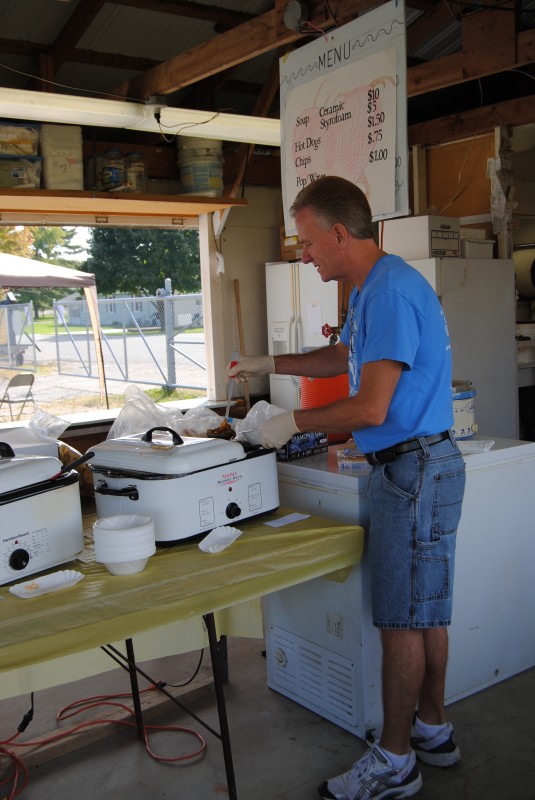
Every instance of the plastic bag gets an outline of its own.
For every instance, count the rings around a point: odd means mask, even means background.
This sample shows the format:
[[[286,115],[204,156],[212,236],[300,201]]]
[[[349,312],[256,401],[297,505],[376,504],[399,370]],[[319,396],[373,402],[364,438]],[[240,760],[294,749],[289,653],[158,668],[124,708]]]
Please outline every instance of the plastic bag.
[[[135,385],[127,387],[125,394],[125,403],[111,427],[106,438],[110,439],[119,438],[144,432],[154,427],[167,427],[173,429],[179,435],[205,437],[209,429],[217,428],[222,421],[222,417],[212,410],[203,406],[190,409],[184,414],[179,408],[166,408],[157,404]]]
[[[280,408],[265,401],[261,400],[254,404],[243,420],[236,420],[235,427],[237,441],[246,441],[252,444],[262,444],[258,435],[259,429],[263,423],[274,416],[282,413],[286,413],[284,409]]]
[[[57,440],[70,424],[67,420],[51,415],[37,407],[27,426],[38,436],[44,438]]]
[[[223,418],[211,409],[204,407],[190,409],[184,414],[182,419],[178,424],[177,432],[187,436],[196,436],[203,437],[207,435],[207,431],[218,427],[222,421]]]
[[[129,385],[125,392],[125,403],[108,432],[107,439],[119,438],[147,431],[151,428],[161,426],[173,427],[169,421],[169,415],[140,389],[134,385]],[[182,416],[182,412],[178,411],[179,415]]]

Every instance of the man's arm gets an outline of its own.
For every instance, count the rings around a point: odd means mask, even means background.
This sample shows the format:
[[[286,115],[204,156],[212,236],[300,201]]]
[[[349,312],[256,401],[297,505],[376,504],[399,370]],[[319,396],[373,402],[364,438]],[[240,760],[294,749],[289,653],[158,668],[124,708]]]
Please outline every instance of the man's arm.
[[[361,379],[358,393],[352,397],[340,400],[326,406],[314,409],[294,410],[294,420],[299,431],[303,432],[319,430],[334,433],[381,425],[385,419],[403,367],[400,362],[389,360],[383,360],[364,364],[361,370]]]

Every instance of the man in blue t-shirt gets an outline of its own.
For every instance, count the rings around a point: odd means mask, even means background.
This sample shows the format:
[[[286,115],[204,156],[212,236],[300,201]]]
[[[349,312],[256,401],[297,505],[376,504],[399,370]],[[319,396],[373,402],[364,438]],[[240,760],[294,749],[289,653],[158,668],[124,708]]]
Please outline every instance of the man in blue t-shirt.
[[[281,447],[294,433],[320,430],[337,434],[351,429],[355,441],[373,468],[369,479],[370,525],[367,545],[372,581],[372,623],[380,629],[383,650],[382,683],[384,722],[381,736],[349,771],[321,783],[318,790],[323,800],[352,800],[414,795],[423,783],[415,758],[441,767],[455,764],[460,758],[452,727],[445,717],[444,692],[452,598],[456,530],[460,519],[465,480],[464,462],[449,429],[453,422],[450,345],[446,322],[438,298],[427,281],[401,258],[384,253],[374,241],[370,206],[361,189],[340,177],[323,177],[305,187],[297,196],[292,209],[305,263],[312,263],[324,281],[343,281],[353,286],[347,319],[337,344],[305,353],[242,358],[236,366],[227,368],[228,379],[241,380],[268,373],[330,378],[350,371],[350,396],[320,408],[289,411],[267,419],[258,432],[264,446]]]

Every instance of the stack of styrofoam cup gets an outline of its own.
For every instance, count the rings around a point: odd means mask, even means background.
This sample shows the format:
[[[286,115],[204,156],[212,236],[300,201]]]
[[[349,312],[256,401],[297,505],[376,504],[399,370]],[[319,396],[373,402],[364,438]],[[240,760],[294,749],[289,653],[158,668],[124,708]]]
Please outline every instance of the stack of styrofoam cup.
[[[141,572],[145,567],[149,557],[156,552],[154,522],[151,516],[137,514],[123,514],[97,519],[93,526],[95,553],[96,561],[103,563],[112,575],[123,575]]]

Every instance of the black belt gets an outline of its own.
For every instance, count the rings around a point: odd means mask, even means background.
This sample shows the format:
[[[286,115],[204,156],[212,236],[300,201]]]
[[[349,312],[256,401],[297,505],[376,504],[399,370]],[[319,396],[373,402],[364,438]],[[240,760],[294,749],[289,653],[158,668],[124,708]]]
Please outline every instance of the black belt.
[[[393,462],[400,455],[417,450],[422,448],[422,442],[424,442],[429,446],[436,444],[449,438],[449,430],[444,432],[429,436],[418,437],[385,449],[365,454],[365,458],[370,465],[379,465]]]

